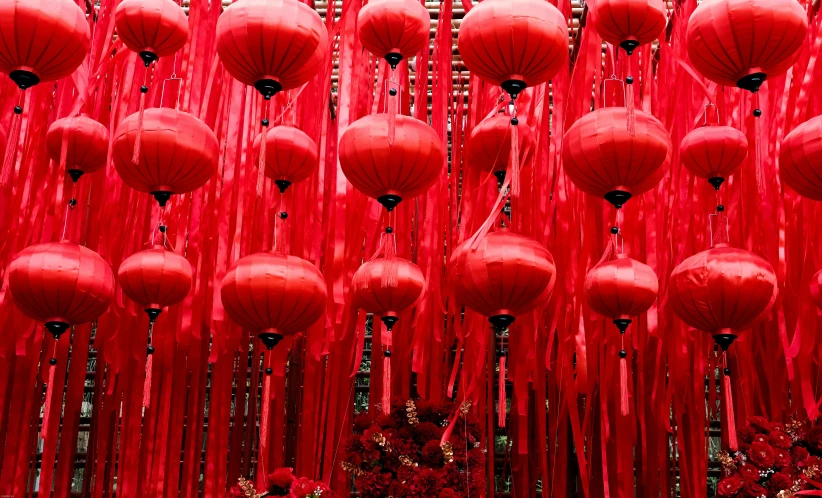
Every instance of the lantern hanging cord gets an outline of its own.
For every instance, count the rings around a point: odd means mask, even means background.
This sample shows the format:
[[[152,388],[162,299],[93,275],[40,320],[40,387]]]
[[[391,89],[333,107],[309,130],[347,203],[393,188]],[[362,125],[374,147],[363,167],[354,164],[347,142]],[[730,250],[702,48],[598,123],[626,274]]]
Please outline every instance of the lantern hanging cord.
[[[72,212],[77,203],[76,199],[74,196],[75,185],[77,184],[72,183],[71,191],[71,195],[70,199],[65,208],[64,221],[61,238],[61,240],[65,240],[66,236],[68,221],[70,213]]]
[[[622,233],[621,225],[622,211],[621,209],[616,209],[614,225],[611,229],[611,233],[613,236],[614,250],[619,254],[624,253],[624,237]]]
[[[277,252],[278,248],[278,233],[280,230],[285,228],[284,224],[286,219],[288,218],[288,214],[284,207],[284,202],[285,192],[280,192],[278,212],[274,222],[273,247],[273,251]],[[282,222],[282,226],[278,226],[280,222]]]

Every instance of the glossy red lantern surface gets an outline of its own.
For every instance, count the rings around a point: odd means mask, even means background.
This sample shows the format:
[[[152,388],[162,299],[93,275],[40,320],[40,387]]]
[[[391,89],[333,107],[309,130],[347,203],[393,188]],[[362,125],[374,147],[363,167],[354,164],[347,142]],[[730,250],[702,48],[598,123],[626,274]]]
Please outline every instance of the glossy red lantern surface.
[[[472,131],[467,144],[467,164],[482,171],[491,172],[505,172],[509,164],[511,152],[511,116],[500,113],[481,121]],[[520,164],[524,164],[533,153],[535,147],[533,134],[528,126],[518,125],[518,135],[520,155]]]
[[[296,0],[241,0],[228,6],[218,20],[216,44],[219,56],[224,66],[233,77],[247,85],[255,85],[261,92],[286,90],[300,86],[315,75],[328,49],[328,35],[322,20],[315,11],[303,3]]]
[[[412,198],[426,191],[437,179],[445,166],[446,154],[445,147],[434,130],[422,121],[403,115],[396,115],[394,143],[389,142],[389,116],[385,114],[373,114],[357,120],[344,132],[339,145],[339,158],[343,173],[355,188],[370,197],[395,205],[399,200]]]
[[[657,39],[664,30],[667,22],[665,5],[662,0],[598,0],[594,10],[594,26],[601,37],[609,43],[623,47],[630,55],[635,48],[652,42]]]
[[[818,116],[801,124],[785,137],[780,150],[779,167],[781,179],[790,187],[804,197],[815,200],[822,200],[822,116]]]
[[[631,196],[640,194],[655,186],[659,179],[658,171],[669,158],[672,148],[670,136],[660,121],[651,115],[639,110],[635,111],[635,135],[628,132],[628,111],[623,106],[599,109],[584,116],[573,124],[565,136],[563,146],[563,155],[565,171],[577,187],[589,194],[605,198],[614,204],[624,204]]]
[[[366,262],[357,270],[352,278],[351,287],[356,305],[367,312],[376,314],[382,317],[390,316],[395,317],[415,304],[420,297],[425,286],[425,280],[420,267],[405,259],[393,257],[389,258],[377,258]],[[396,284],[385,283],[385,276],[388,271],[396,273]],[[388,265],[394,266],[389,270]]]
[[[70,325],[81,324],[94,320],[106,311],[113,297],[114,279],[109,265],[95,252],[85,247],[66,241],[31,246],[20,252],[11,263],[7,275],[9,289],[16,304],[25,314],[36,320],[49,323],[54,322],[64,325],[63,331]]]
[[[22,88],[30,87],[41,81],[53,81],[70,75],[83,62],[90,47],[90,30],[84,11],[72,0],[5,0],[0,3],[0,71],[10,74],[11,79]]]
[[[589,306],[597,313],[612,320],[629,319],[647,311],[657,299],[658,291],[658,280],[656,275],[650,267],[623,254],[618,254],[615,259],[601,263],[590,270],[585,281],[585,293]]]
[[[728,126],[705,126],[696,129],[687,134],[682,141],[680,151],[682,161],[685,165],[694,175],[704,179],[725,178],[731,174],[744,162],[748,152],[748,142],[745,134],[735,128]]]
[[[152,59],[148,54],[154,55],[153,59],[174,54],[184,46],[188,39],[189,30],[188,19],[183,8],[172,0],[123,0],[118,6],[115,12],[115,24],[118,35],[129,49],[140,54],[149,63]]]
[[[316,170],[319,164],[318,148],[316,144],[309,136],[299,129],[291,126],[276,126],[266,131],[266,164],[265,175],[275,181],[286,181],[289,185],[306,179]],[[259,157],[259,150],[262,135],[259,135],[254,142],[255,156]]]
[[[260,252],[241,258],[225,276],[220,289],[223,306],[230,317],[241,326],[261,334],[293,335],[306,329],[321,317],[326,307],[327,289],[323,276],[315,266],[299,257],[271,252]]]
[[[117,280],[125,295],[147,310],[161,310],[166,307],[181,302],[191,289],[192,277],[192,269],[190,263],[182,256],[159,245],[152,248],[135,253],[123,261],[119,267]]]
[[[675,268],[669,279],[668,301],[677,315],[689,326],[719,336],[735,337],[742,330],[748,327],[773,304],[777,294],[777,280],[772,266],[762,257],[754,253],[720,244],[713,248],[699,253],[686,259]]]
[[[365,48],[378,57],[385,57],[390,63],[395,64],[402,58],[411,57],[428,45],[431,21],[428,11],[423,4],[416,0],[376,0],[368,3],[360,11],[358,18],[358,28],[361,42]]]
[[[474,6],[465,16],[459,29],[458,46],[461,58],[472,73],[495,85],[502,85],[505,90],[515,94],[526,86],[539,85],[554,76],[567,61],[569,51],[568,44],[568,24],[559,10],[550,3],[542,0],[487,0]]]
[[[157,193],[178,194],[189,192],[202,186],[216,173],[218,161],[218,143],[215,135],[207,125],[188,113],[168,108],[153,108],[145,110],[141,135],[141,150],[138,164],[134,164],[132,160],[138,126],[138,115],[134,114],[123,121],[115,132],[112,148],[112,156],[117,172],[126,184],[138,191],[152,193],[157,197]]]
[[[811,278],[810,289],[811,295],[815,305],[822,310],[822,269]]]
[[[64,139],[66,141],[65,158],[65,165],[68,172],[73,177],[79,174],[95,172],[103,168],[106,164],[108,158],[109,136],[108,130],[104,125],[89,117],[81,116],[63,118],[55,121],[49,128],[46,139],[47,150],[52,160],[58,163],[62,162],[63,146]]]
[[[687,26],[688,53],[693,66],[707,78],[722,85],[735,86],[755,91],[764,79],[782,74],[791,66],[805,38],[808,27],[807,16],[802,6],[795,0],[709,0],[701,3],[693,12]]]
[[[534,309],[550,297],[556,278],[556,270],[553,258],[548,250],[532,239],[507,231],[490,232],[480,241],[475,250],[471,248],[472,238],[457,247],[450,258],[449,279],[458,302],[477,312],[490,318],[499,317],[515,317]]]

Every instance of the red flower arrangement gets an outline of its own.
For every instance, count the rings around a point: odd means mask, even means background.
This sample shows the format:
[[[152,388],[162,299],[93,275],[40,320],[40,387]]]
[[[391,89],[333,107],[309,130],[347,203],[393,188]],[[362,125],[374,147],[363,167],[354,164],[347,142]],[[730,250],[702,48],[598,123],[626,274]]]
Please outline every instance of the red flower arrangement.
[[[740,450],[732,455],[721,451],[718,456],[724,476],[719,482],[717,488],[717,496],[728,498],[792,498],[808,484],[816,485],[815,479],[822,475],[822,461],[819,457],[822,453],[822,426],[810,427],[805,423],[793,422],[787,425],[771,422],[762,417],[752,417],[749,421],[749,426],[739,432]]]
[[[268,491],[259,494],[250,482],[241,478],[236,486],[231,487],[227,494],[227,498],[260,498],[264,497],[281,498],[335,498],[335,494],[323,483],[304,478],[298,478],[293,475],[293,468],[280,468],[268,475]]]
[[[354,422],[356,432],[347,442],[342,468],[353,476],[354,485],[362,498],[456,498],[460,496],[474,495],[485,488],[486,451],[480,448],[483,436],[478,423],[469,415],[469,405],[437,404],[410,401],[406,403],[394,405],[388,415],[371,416],[366,412],[359,413]],[[455,413],[460,417],[447,441],[441,445],[441,440]]]

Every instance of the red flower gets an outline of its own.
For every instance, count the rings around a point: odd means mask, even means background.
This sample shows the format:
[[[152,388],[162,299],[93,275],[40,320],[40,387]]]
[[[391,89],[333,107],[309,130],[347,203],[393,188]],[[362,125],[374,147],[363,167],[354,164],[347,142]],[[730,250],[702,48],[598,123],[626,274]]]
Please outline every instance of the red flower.
[[[777,473],[773,474],[767,484],[768,487],[772,492],[777,493],[780,491],[788,489],[793,485],[791,478],[787,475],[778,471]]]
[[[752,443],[761,443],[768,444],[769,440],[767,434],[761,433],[756,433],[753,438],[753,439]]]
[[[756,435],[756,431],[752,427],[748,426],[738,431],[738,438],[739,440],[749,444],[753,442],[754,436]]]
[[[439,441],[431,440],[422,448],[421,457],[421,463],[431,467],[441,467],[444,462],[444,456]]]
[[[245,494],[239,486],[232,486],[228,491],[226,496],[228,497],[226,498],[244,498]]]
[[[756,498],[767,495],[767,490],[762,486],[756,483],[749,481],[747,481],[743,484],[742,491],[743,496],[750,498]]]
[[[795,460],[803,460],[809,456],[809,452],[804,448],[800,446],[796,446],[791,449],[792,455]]]
[[[760,472],[759,468],[751,464],[739,465],[738,470],[740,475],[743,480],[755,482],[760,479],[759,471]]]
[[[354,429],[356,433],[361,433],[368,429],[371,425],[371,417],[367,411],[361,411],[354,419]]]
[[[459,494],[458,496],[451,488],[446,488],[441,490],[437,496],[437,498],[459,498]]]
[[[333,498],[333,495],[330,489],[322,482],[317,482],[303,477],[297,479],[293,482],[289,496],[289,498],[304,498],[310,496],[315,496],[318,494],[323,498]]]
[[[742,487],[743,483],[741,479],[737,475],[733,475],[720,480],[717,486],[717,496],[730,497],[736,496]]]
[[[268,480],[269,486],[276,487],[286,491],[288,491],[294,480],[293,469],[291,468],[278,468],[268,476]]]
[[[792,459],[790,454],[787,449],[778,448],[774,448],[774,458],[776,467],[784,468],[790,466],[792,463]]]
[[[764,417],[759,416],[755,416],[748,419],[748,423],[752,426],[759,432],[767,432],[771,424],[769,420]]]
[[[751,446],[748,455],[749,460],[760,468],[763,469],[768,469],[774,466],[774,452],[772,447],[766,443],[754,442]]]
[[[769,444],[774,447],[786,449],[790,448],[793,442],[790,436],[783,432],[778,430],[770,432],[769,440]]]
[[[822,426],[816,426],[809,430],[805,436],[805,440],[810,447],[818,452],[822,452]]]
[[[388,495],[387,492],[391,485],[392,481],[392,475],[388,473],[371,472],[367,472],[355,478],[354,483],[362,498],[383,498]]]

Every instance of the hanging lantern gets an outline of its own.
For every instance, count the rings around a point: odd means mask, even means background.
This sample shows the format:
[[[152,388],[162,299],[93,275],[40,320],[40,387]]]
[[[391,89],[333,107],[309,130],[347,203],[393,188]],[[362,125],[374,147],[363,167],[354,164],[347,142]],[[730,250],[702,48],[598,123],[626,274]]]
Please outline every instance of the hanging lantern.
[[[594,8],[594,26],[599,35],[607,42],[625,49],[629,57],[638,46],[650,43],[657,39],[664,31],[667,23],[665,6],[662,0],[598,0]]]
[[[706,179],[718,190],[727,177],[735,171],[744,161],[747,156],[748,148],[748,142],[745,134],[735,128],[728,126],[703,126],[692,131],[686,135],[681,143],[680,152],[683,163],[695,176]]]
[[[206,124],[186,112],[168,108],[153,108],[145,111],[141,132],[141,153],[136,164],[132,161],[138,126],[138,118],[136,114],[125,119],[116,130],[112,147],[112,157],[116,170],[125,183],[136,190],[152,194],[161,206],[165,206],[171,195],[190,192],[204,185],[216,173],[219,151],[216,136]]]
[[[188,19],[183,8],[172,0],[123,0],[115,11],[115,24],[118,36],[130,50],[137,52],[147,67],[160,57],[173,55],[185,45],[188,39],[189,30]]]
[[[651,115],[639,110],[635,110],[635,133],[631,134],[627,128],[628,110],[623,107],[600,108],[584,116],[571,126],[564,139],[563,146],[563,158],[566,173],[577,187],[589,194],[604,198],[618,209],[633,196],[640,194],[654,187],[661,177],[659,170],[670,156],[672,148],[670,136],[660,121]]]
[[[713,0],[702,2],[693,12],[687,25],[687,41],[689,58],[695,69],[708,79],[725,86],[735,86],[755,93],[767,77],[774,77],[783,73],[791,66],[805,39],[808,27],[807,13],[797,0]]]
[[[495,85],[499,85],[514,98],[527,87],[541,84],[553,77],[567,62],[569,50],[568,43],[568,23],[560,11],[549,2],[541,0],[487,0],[474,6],[465,16],[460,27],[458,37],[458,47],[461,59],[472,73]]]
[[[658,289],[658,280],[653,270],[648,266],[630,258],[624,254],[617,254],[615,259],[603,262],[592,268],[586,277],[585,284],[585,293],[589,305],[594,311],[607,318],[611,319],[621,332],[625,331],[632,321],[631,318],[646,312],[657,299]]]
[[[113,296],[114,280],[110,267],[97,253],[85,247],[64,240],[60,242],[40,244],[28,247],[19,253],[10,264],[7,275],[9,290],[15,302],[22,312],[35,320],[45,322],[45,327],[57,339],[73,325],[85,323],[94,320],[106,312]]]
[[[480,240],[476,249],[470,248],[474,240],[470,239],[455,249],[450,259],[449,278],[457,301],[477,312],[488,317],[490,323],[500,330],[513,323],[516,316],[529,312],[549,299],[556,277],[556,270],[553,259],[548,250],[535,241],[524,236],[506,231],[490,232]]]
[[[512,130],[511,117],[503,113],[499,113],[491,117],[484,119],[473,129],[467,144],[467,154],[466,161],[469,166],[485,172],[493,172],[499,180],[503,181],[508,167],[511,151],[511,134]],[[531,130],[528,126],[521,126],[518,131],[520,158],[520,163],[524,164],[533,153],[535,148],[534,139]]]
[[[360,41],[367,50],[378,57],[383,57],[394,69],[402,59],[412,57],[428,45],[431,21],[428,11],[423,4],[416,0],[376,0],[363,6],[358,15],[358,28]]]
[[[268,100],[280,91],[298,87],[310,80],[316,73],[325,57],[328,47],[327,31],[320,16],[312,8],[296,0],[240,0],[227,7],[218,20],[216,44],[218,54],[225,68],[235,78],[246,85],[252,85]]]
[[[230,318],[243,327],[254,331],[270,351],[282,338],[301,332],[318,320],[326,309],[327,289],[323,276],[315,266],[299,257],[272,252],[260,252],[240,259],[223,279],[220,290],[223,305]]]
[[[75,183],[84,173],[92,173],[101,169],[105,166],[108,158],[109,136],[108,129],[101,123],[85,115],[58,119],[50,126],[46,138],[47,150],[51,159],[66,168],[66,171]]]
[[[367,312],[379,315],[390,332],[398,320],[398,315],[415,304],[421,295],[425,286],[425,279],[419,267],[408,260],[393,256],[388,258],[375,258],[364,263],[353,276],[351,283],[351,287],[356,305]]]
[[[44,81],[52,81],[71,75],[83,61],[90,47],[90,28],[84,12],[73,0],[5,0],[0,3],[0,36],[4,40],[0,45],[0,71],[9,74],[10,78],[23,90]]]
[[[306,134],[297,128],[289,126],[277,126],[267,130],[266,134],[265,165],[265,175],[274,181],[283,193],[290,185],[305,180],[319,167],[319,158],[316,143]],[[258,135],[254,143],[255,155],[259,155],[260,144],[262,135]]]
[[[811,295],[815,305],[822,310],[822,269],[811,278],[810,289]]]
[[[156,245],[151,248],[134,254],[123,261],[119,268],[117,280],[125,295],[145,309],[152,324],[164,308],[181,302],[187,295],[191,288],[192,276],[192,269],[190,263],[182,256],[160,245]]]
[[[817,116],[801,124],[785,137],[780,150],[779,167],[781,178],[788,186],[804,197],[817,201],[822,200],[822,116]]]
[[[441,174],[446,162],[446,152],[442,142],[434,130],[424,122],[411,117],[397,114],[393,144],[389,139],[390,130],[388,114],[373,114],[355,121],[344,133],[339,142],[339,160],[343,172],[352,185],[364,194],[377,200],[390,211],[404,199],[409,199],[421,194],[433,185]]]

